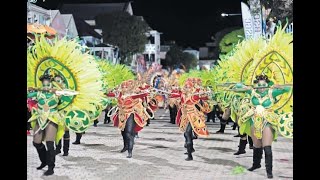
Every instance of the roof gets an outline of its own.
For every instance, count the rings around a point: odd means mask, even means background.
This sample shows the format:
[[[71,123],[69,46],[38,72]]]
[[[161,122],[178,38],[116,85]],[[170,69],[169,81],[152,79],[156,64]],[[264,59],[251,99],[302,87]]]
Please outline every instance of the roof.
[[[72,14],[76,17],[86,20],[91,20],[95,19],[96,16],[100,14],[115,12],[124,11],[127,9],[129,1],[128,3],[98,3],[92,4],[88,3],[84,4],[63,4],[60,9],[61,13],[68,14]]]
[[[59,14],[61,14],[59,10],[48,10],[50,15],[53,21],[54,18],[55,20],[55,17]]]
[[[87,23],[82,19],[75,17],[74,19],[77,29],[79,37],[80,36],[92,36],[98,38],[102,38],[102,36],[98,33]]]
[[[72,14],[61,14],[61,16],[62,16],[66,27],[68,27],[72,18]]]

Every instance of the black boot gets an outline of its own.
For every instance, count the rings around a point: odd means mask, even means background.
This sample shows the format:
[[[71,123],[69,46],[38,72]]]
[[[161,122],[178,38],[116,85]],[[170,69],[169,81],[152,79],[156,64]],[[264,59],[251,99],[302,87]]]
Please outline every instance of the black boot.
[[[34,142],[33,143],[33,144],[37,151],[39,156],[40,162],[41,160],[41,165],[38,167],[36,168],[39,170],[43,169],[47,164],[46,161],[46,149],[43,143],[38,144]]]
[[[252,167],[247,170],[252,171],[256,169],[261,168],[262,150],[263,152],[262,148],[255,148],[254,146],[253,151],[253,163]]]
[[[98,120],[94,120],[94,127],[97,127],[97,125],[99,121]]]
[[[194,153],[195,151],[195,150],[192,145],[192,151],[190,152]],[[187,155],[189,153],[187,152],[185,153],[183,153]]]
[[[134,144],[133,140],[134,142],[133,138],[134,140],[134,137],[132,137],[132,141],[130,138],[128,145],[129,143],[128,148],[128,153],[127,158],[132,158],[133,142]]]
[[[128,153],[127,158],[132,158],[132,150],[128,150]]]
[[[82,133],[76,133],[76,141],[71,144],[73,144],[78,145],[76,144],[80,144],[81,136],[82,138]]]
[[[130,134],[129,138],[128,139],[128,153],[127,158],[131,158],[132,157],[132,153],[134,141],[134,134]]]
[[[126,140],[124,140],[124,146],[122,150],[121,149],[120,153],[123,153],[128,150],[128,146],[127,145]]]
[[[235,124],[234,122],[232,130],[236,130],[237,126],[236,122]]]
[[[122,131],[121,132],[123,138],[124,146],[122,150],[120,152],[122,153],[128,150],[128,145],[127,141],[128,143],[126,136],[125,138],[125,133],[126,132]]]
[[[56,155],[61,153],[61,145],[62,147],[61,139],[58,144],[56,146]]]
[[[245,148],[246,148],[247,140],[244,140],[240,139],[238,151],[235,153],[233,154],[236,155],[245,154],[246,153]]]
[[[193,160],[192,151],[192,143],[188,143],[187,146],[187,151],[188,157],[184,160],[189,161]]]
[[[70,136],[69,131],[66,131],[63,138],[63,152],[64,152],[63,156],[68,156],[68,154],[70,143]]]
[[[266,146],[264,147],[265,157],[265,164],[267,175],[267,176],[269,179],[273,178],[272,169],[273,165],[272,164],[273,158],[271,146]]]
[[[223,134],[226,126],[226,124],[221,124],[220,130],[219,130],[215,133],[219,133]]]
[[[48,170],[43,174],[46,176],[48,176],[54,174],[54,171],[53,170],[55,166],[55,155],[56,155],[54,147],[54,142],[52,141],[47,141],[46,143],[47,147],[46,158],[48,166]]]

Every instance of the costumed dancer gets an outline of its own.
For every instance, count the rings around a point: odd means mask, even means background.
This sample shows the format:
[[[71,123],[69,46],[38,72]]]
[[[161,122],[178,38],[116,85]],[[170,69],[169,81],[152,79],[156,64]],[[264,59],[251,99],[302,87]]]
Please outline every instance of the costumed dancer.
[[[48,165],[48,169],[43,175],[52,175],[54,172],[56,151],[54,145],[57,144],[65,133],[66,128],[78,133],[86,130],[91,124],[89,115],[85,112],[96,108],[91,104],[98,104],[103,95],[102,88],[102,84],[99,80],[101,75],[91,55],[82,53],[80,44],[75,41],[77,40],[69,41],[66,38],[49,40],[43,35],[40,36],[35,36],[34,45],[29,47],[27,53],[27,73],[28,97],[37,101],[37,108],[34,108],[32,116],[29,120],[34,131],[33,143],[38,153],[41,164],[37,169],[41,169]],[[59,76],[67,86],[65,87],[60,87],[59,84],[52,79],[52,73],[58,72]],[[46,146],[41,142],[45,140]]]
[[[179,126],[179,128],[184,134],[187,144],[187,152],[188,156],[185,161],[188,161],[193,160],[192,152],[194,151],[193,144],[193,135],[192,131],[194,131],[197,135],[198,136],[202,137],[206,137],[210,134],[205,123],[205,117],[204,113],[196,108],[196,104],[198,104],[200,100],[208,100],[207,96],[202,96],[204,95],[200,93],[196,93],[196,88],[194,87],[195,85],[191,80],[187,80],[184,85],[182,92],[178,94],[171,94],[171,98],[180,98],[181,100],[181,104],[177,114],[176,121],[176,122]]]
[[[259,75],[254,82],[259,89],[253,89],[252,87],[239,84],[236,85],[236,89],[237,88],[245,89],[243,91],[251,96],[251,100],[250,104],[251,108],[242,118],[243,119],[250,117],[251,135],[254,145],[253,166],[247,170],[252,171],[261,167],[262,150],[264,150],[265,154],[265,159],[267,175],[268,178],[273,178],[272,169],[272,157],[273,157],[271,148],[272,142],[277,137],[276,133],[278,128],[278,120],[275,113],[270,109],[275,101],[277,96],[289,92],[291,88],[289,87],[272,86],[270,82],[271,82],[266,75]],[[239,92],[239,90],[236,91]]]
[[[143,105],[143,99],[148,96],[148,91],[142,91],[137,85],[138,83],[133,80],[128,80],[121,83],[120,87],[114,92],[110,92],[106,95],[109,97],[113,97],[117,98],[117,106],[113,107],[116,108],[115,112],[112,118],[114,125],[118,127],[121,131],[122,137],[123,137],[124,147],[120,152],[122,153],[128,150],[127,158],[131,158],[133,149],[135,133],[140,131],[146,124],[147,119],[152,118],[149,114],[146,109]],[[111,117],[110,112],[112,112],[112,108],[108,114]],[[149,109],[151,112],[153,111]]]
[[[51,76],[47,74],[43,74],[39,79],[42,83],[43,91],[36,91],[28,93],[28,98],[36,98],[38,107],[33,115],[29,120],[32,124],[34,131],[33,144],[36,148],[42,165],[36,168],[39,170],[43,168],[48,164],[48,170],[43,175],[51,175],[55,172],[53,170],[55,166],[55,157],[56,153],[54,149],[54,141],[59,141],[61,137],[59,137],[60,134],[64,132],[64,124],[62,120],[62,117],[57,108],[59,101],[59,97],[52,88],[51,80]],[[44,139],[46,143],[47,150],[42,142]]]
[[[277,137],[278,132],[283,136],[289,138],[293,138],[293,120],[291,107],[292,103],[293,95],[291,86],[293,81],[293,38],[292,33],[286,33],[284,28],[278,27],[276,32],[273,37],[267,40],[260,38],[247,40],[243,41],[234,48],[234,52],[226,59],[221,60],[216,69],[216,75],[220,76],[214,80],[217,82],[221,82],[223,86],[225,85],[229,86],[227,92],[231,94],[238,94],[232,103],[231,116],[237,116],[237,122],[240,128],[239,129],[241,135],[247,135],[251,136],[254,144],[253,153],[253,166],[247,170],[252,171],[261,167],[262,152],[265,151],[265,165],[268,178],[273,178],[272,165],[273,164],[271,147],[272,143]],[[228,73],[228,77],[224,76]]]

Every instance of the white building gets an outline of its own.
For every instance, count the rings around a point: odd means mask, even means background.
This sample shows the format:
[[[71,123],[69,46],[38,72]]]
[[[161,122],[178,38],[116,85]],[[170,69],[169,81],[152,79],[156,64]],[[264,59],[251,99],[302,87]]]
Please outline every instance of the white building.
[[[91,54],[100,58],[103,59],[109,60],[111,63],[115,64],[119,63],[117,56],[117,51],[113,46],[105,44],[100,44],[100,45],[93,47],[89,48],[91,49]]]
[[[27,21],[27,23],[37,23],[50,26],[51,22],[50,11],[41,7],[35,5],[31,3],[28,3]]]
[[[80,26],[80,21],[82,24],[81,26],[84,26],[82,20],[95,31],[95,32],[101,36],[93,35],[96,33],[92,33],[85,35],[82,32],[80,35],[82,39],[86,42],[90,42],[91,45],[89,47],[94,54],[105,54],[112,51],[116,48],[111,46],[105,47],[103,49],[108,48],[109,51],[99,52],[102,48],[97,46],[100,44],[105,44],[109,42],[103,42],[102,37],[102,30],[96,23],[95,18],[100,14],[116,12],[126,12],[130,14],[130,15],[134,15],[132,7],[131,2],[126,2],[124,3],[98,3],[92,4],[88,3],[82,4],[63,4],[61,8],[61,12],[71,14],[75,17],[77,26]],[[146,34],[149,38],[149,42],[145,46],[145,50],[143,53],[146,61],[150,63],[155,62],[160,63],[160,33],[155,30],[151,30]],[[133,56],[132,66],[136,65],[136,55]],[[112,60],[114,59],[110,59],[114,62],[119,62]],[[87,32],[91,30],[86,29]],[[143,20],[143,17],[140,18]]]
[[[80,19],[83,20],[92,27],[95,31],[101,35],[102,35],[102,29],[96,26],[96,24],[95,19],[97,15],[107,13],[118,12],[120,11],[127,12],[131,15],[133,15],[133,11],[132,9],[131,2],[128,2],[124,3],[89,3],[69,4],[63,4],[61,8],[60,7],[61,12],[71,14]]]
[[[117,12],[122,11],[127,12],[131,15],[133,15],[132,7],[130,1],[125,3],[95,3],[89,4],[91,3],[79,4],[63,4],[61,8],[60,7],[61,12],[71,14],[75,17],[75,22],[79,31],[79,35],[83,43],[90,48],[91,54],[99,57],[105,59],[107,59],[114,63],[119,63],[118,54],[118,48],[114,46],[107,44],[107,42],[103,42],[102,33],[102,29],[99,27],[97,27],[95,19],[99,14]]]
[[[200,54],[198,50],[195,50],[190,47],[189,47],[182,52],[184,52],[194,55],[199,61],[200,55],[198,54]]]
[[[74,19],[72,15],[70,14],[61,14],[59,10],[48,10],[31,3],[28,3],[27,23],[37,23],[49,26],[55,29],[60,37],[65,37],[63,36],[68,35],[68,38],[74,38],[78,36],[78,34]]]
[[[145,50],[143,54],[145,55],[145,59],[149,60],[151,62],[155,62],[159,64],[160,64],[160,34],[159,32],[155,30],[152,30],[147,33],[148,41],[148,42],[145,46]]]

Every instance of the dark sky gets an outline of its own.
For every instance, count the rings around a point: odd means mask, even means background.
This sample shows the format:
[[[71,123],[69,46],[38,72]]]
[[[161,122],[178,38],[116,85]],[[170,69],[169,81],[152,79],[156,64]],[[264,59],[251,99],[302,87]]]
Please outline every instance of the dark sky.
[[[210,37],[219,31],[225,28],[237,26],[242,26],[241,16],[221,17],[221,13],[241,13],[241,8],[240,4],[241,0],[194,0],[190,1],[184,0],[133,0],[132,4],[134,15],[143,16],[150,26],[150,27],[163,33],[161,36],[162,41],[165,40],[175,40],[179,45],[197,47],[204,45],[204,43],[210,41]],[[60,3],[83,3],[124,2],[128,0],[47,0],[42,4],[42,0],[38,0],[38,4],[46,8],[54,9],[58,8]]]

